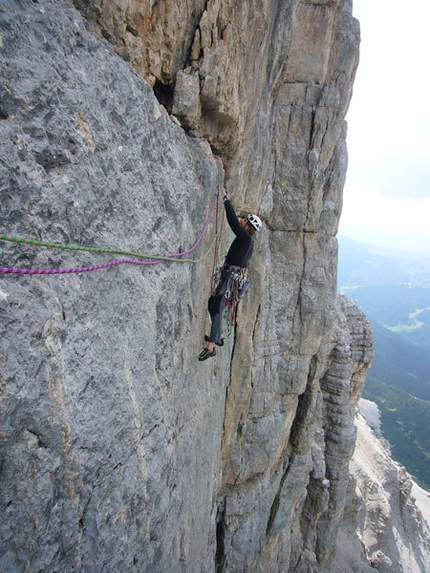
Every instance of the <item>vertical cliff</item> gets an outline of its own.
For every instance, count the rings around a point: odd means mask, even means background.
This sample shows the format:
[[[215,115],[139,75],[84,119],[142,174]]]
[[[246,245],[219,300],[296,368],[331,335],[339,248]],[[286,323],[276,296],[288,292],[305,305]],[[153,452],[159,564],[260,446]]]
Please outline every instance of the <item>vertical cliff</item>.
[[[9,0],[0,7],[0,179],[2,232],[33,239],[108,249],[102,252],[61,250],[2,241],[2,266],[34,269],[86,267],[125,258],[151,262],[133,254],[165,255],[190,249],[210,221],[191,262],[162,262],[150,265],[122,264],[92,272],[37,276],[4,275],[0,278],[1,350],[1,536],[0,571],[143,571],[160,572],[329,571],[338,556],[336,548],[348,498],[349,463],[355,444],[353,417],[371,355],[370,325],[350,302],[336,296],[337,232],[346,167],[345,120],[358,59],[359,32],[349,1],[247,0],[167,2],[107,0],[42,0],[38,2]],[[256,211],[264,221],[248,275],[252,286],[239,311],[236,330],[214,360],[201,364],[196,360],[208,322],[205,305],[210,286],[215,217],[209,217],[216,193],[226,186],[239,212]],[[353,537],[349,571],[369,570],[359,537]],[[231,238],[224,225],[220,253],[224,254]]]
[[[362,499],[358,518],[358,528],[373,567],[381,573],[386,573],[395,570],[399,573],[420,573],[430,570],[430,529],[428,523],[429,494],[420,489],[412,480],[404,468],[392,461],[389,445],[385,440],[378,439],[367,424],[363,416],[359,414],[356,419],[357,433],[356,449],[350,465],[355,491],[350,492]],[[424,507],[420,502],[420,498],[426,500]],[[422,509],[426,509],[424,517],[420,510],[420,505]],[[360,409],[364,411],[362,400]],[[344,543],[344,547],[348,547],[348,543]]]

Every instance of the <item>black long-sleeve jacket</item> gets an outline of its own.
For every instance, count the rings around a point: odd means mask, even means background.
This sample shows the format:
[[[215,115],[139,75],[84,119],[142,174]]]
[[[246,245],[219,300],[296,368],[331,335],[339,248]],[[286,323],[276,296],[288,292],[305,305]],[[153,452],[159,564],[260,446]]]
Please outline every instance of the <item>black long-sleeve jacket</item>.
[[[230,200],[225,200],[224,204],[228,223],[233,232],[236,236],[230,247],[225,260],[225,266],[237,266],[242,268],[246,267],[253,251],[253,236],[245,230],[241,225]]]

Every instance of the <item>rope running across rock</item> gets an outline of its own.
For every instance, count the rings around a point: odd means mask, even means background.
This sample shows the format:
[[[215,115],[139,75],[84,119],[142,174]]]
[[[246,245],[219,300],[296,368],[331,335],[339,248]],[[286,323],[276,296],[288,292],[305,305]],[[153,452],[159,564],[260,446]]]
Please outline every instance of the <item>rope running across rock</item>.
[[[208,256],[217,240],[219,232],[218,227],[218,221],[216,221],[216,229],[215,236],[210,246],[203,256],[197,259],[183,258],[179,258],[192,252],[198,247],[201,242],[212,217],[215,207],[218,209],[218,194],[216,194],[213,201],[210,211],[203,228],[196,242],[191,248],[179,253],[169,254],[164,256],[150,255],[115,249],[69,245],[56,242],[51,242],[41,241],[4,234],[0,235],[0,240],[40,247],[52,248],[64,250],[92,252],[93,253],[104,253],[121,254],[149,260],[143,261],[138,261],[127,258],[92,266],[61,269],[27,269],[11,267],[0,267],[0,274],[20,274],[35,275],[58,274],[65,274],[89,272],[122,264],[147,265],[153,265],[162,263],[168,261],[170,262],[195,263],[202,261]]]

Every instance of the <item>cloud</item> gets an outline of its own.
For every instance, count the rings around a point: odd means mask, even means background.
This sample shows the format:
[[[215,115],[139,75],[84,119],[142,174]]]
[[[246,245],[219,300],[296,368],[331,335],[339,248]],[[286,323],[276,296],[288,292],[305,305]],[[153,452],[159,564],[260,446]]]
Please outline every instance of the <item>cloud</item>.
[[[430,231],[428,222],[430,210],[430,198],[416,199],[392,196],[376,191],[362,179],[353,177],[349,174],[346,181],[342,214],[339,233],[358,241],[390,248],[430,255]]]
[[[381,155],[376,165],[374,161],[365,166],[352,168],[351,173],[352,177],[360,179],[373,189],[378,193],[408,200],[418,201],[430,197],[430,163],[419,158],[406,158],[402,155],[397,161],[394,155],[390,156]],[[427,216],[430,218],[430,211]],[[415,204],[415,208],[420,207]]]
[[[359,19],[361,28],[361,55],[350,108],[347,116],[349,165],[344,192],[344,206],[340,228],[345,235],[348,228],[358,233],[364,230],[375,234],[401,232],[411,237],[418,232],[429,237],[430,201],[430,111],[428,100],[430,82],[427,78],[428,58],[430,51],[430,35],[427,30],[430,17],[430,2],[426,0],[412,0],[406,11],[403,0],[354,0],[354,15]]]
[[[427,233],[429,229],[430,197],[425,197],[421,199],[400,197],[385,194],[380,192],[363,179],[348,175],[346,180],[342,218],[342,224],[347,225],[353,225],[358,223],[363,226],[379,230],[394,231],[422,231]]]

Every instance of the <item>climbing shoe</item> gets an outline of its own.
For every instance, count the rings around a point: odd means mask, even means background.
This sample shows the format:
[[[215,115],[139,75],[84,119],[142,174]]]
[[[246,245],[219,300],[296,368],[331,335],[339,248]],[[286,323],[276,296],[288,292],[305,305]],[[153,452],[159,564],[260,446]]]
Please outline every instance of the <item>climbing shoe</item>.
[[[199,361],[203,361],[207,359],[216,355],[216,352],[214,348],[212,352],[206,348],[204,348],[200,354],[199,357]]]
[[[224,344],[224,339],[221,339],[220,342],[215,342],[216,345],[222,347]],[[204,338],[206,342],[210,342],[209,337],[210,336],[205,335]]]

